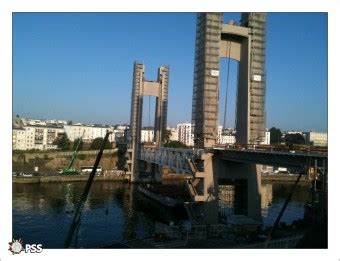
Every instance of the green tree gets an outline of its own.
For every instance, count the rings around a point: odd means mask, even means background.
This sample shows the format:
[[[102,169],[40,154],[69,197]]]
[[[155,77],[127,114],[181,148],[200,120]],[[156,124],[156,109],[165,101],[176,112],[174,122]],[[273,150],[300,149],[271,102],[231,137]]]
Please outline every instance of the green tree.
[[[301,134],[297,133],[293,134],[287,134],[285,137],[285,144],[287,145],[291,145],[289,146],[296,144],[305,144],[305,140],[303,136]]]
[[[179,141],[173,140],[170,141],[164,144],[164,147],[178,148],[182,148],[186,149],[188,147],[185,144]]]
[[[70,149],[70,145],[71,143],[69,139],[68,138],[66,133],[63,133],[57,137],[54,141],[53,143],[55,146],[56,144],[58,148],[64,151],[68,150]]]
[[[281,138],[282,134],[280,129],[278,127],[278,129],[274,127],[273,127],[269,130],[270,132],[270,144],[280,144],[282,140]]]
[[[78,144],[78,143],[80,139],[80,145],[79,143],[78,151],[82,150],[83,148],[83,144],[84,144],[83,140],[82,140],[79,138],[78,138],[74,140],[73,145],[73,150],[75,150]]]
[[[104,138],[98,137],[100,138],[96,138],[91,142],[90,149],[93,150],[98,150],[100,149],[103,142]],[[107,142],[105,146],[105,149],[112,149],[112,146],[110,142]]]

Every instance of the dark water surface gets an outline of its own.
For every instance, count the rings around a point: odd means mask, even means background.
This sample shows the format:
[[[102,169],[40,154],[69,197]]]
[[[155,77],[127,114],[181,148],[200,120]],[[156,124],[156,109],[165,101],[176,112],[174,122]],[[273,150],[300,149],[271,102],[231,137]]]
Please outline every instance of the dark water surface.
[[[151,201],[138,193],[136,186],[121,183],[96,181],[92,185],[91,192],[85,205],[82,217],[82,222],[78,233],[77,246],[85,248],[98,247],[112,244],[121,241],[153,234],[156,222],[168,223],[174,221],[186,220],[187,216],[184,211],[171,211]],[[85,182],[66,182],[62,183],[20,184],[13,184],[13,239],[22,238],[25,243],[42,243],[44,248],[62,248],[71,222],[73,217],[76,204],[85,186]],[[278,184],[274,183],[263,183],[261,189],[262,196],[261,207],[264,225],[268,226],[273,224],[293,184],[289,183]],[[287,208],[282,220],[288,224],[295,220],[303,217],[304,211],[303,205],[311,198],[307,186],[299,186]]]

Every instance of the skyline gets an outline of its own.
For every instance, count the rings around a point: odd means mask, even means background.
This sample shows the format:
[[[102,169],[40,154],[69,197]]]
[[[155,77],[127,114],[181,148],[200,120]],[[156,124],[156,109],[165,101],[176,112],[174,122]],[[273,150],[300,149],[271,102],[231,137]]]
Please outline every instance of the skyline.
[[[80,124],[83,126],[97,126],[95,125],[102,126],[111,126],[109,127],[118,126],[128,126],[130,125],[129,121],[128,123],[114,123],[106,124],[98,122],[85,122],[75,121],[71,119],[68,120],[59,118],[39,118],[27,117],[23,117],[19,115],[20,118],[24,118],[27,120],[32,120],[51,121],[55,121],[53,120],[60,121],[65,121],[68,123],[64,125],[76,125]],[[309,132],[307,131],[315,132],[319,132],[317,131],[312,129],[308,130],[300,129],[279,129],[284,132],[290,132],[288,131],[295,132],[293,131],[300,132]],[[176,128],[178,124],[182,124],[191,123],[190,121],[186,121],[182,122],[178,122],[173,125],[167,125],[167,128]],[[142,129],[145,129],[154,128],[154,126],[143,126]],[[29,124],[27,125],[34,126],[40,126],[42,125],[36,124]],[[231,129],[235,130],[235,128],[226,126],[226,129]],[[267,127],[267,132],[272,127]],[[73,123],[69,124],[70,120]],[[221,124],[218,126],[223,127]],[[63,124],[61,123],[57,123],[61,125]],[[278,128],[275,126],[271,126],[276,128]],[[13,116],[13,120],[15,116]],[[53,126],[53,122],[51,126]],[[46,125],[49,126],[51,125]],[[321,132],[323,131],[318,131]]]
[[[153,81],[156,77],[156,67],[163,65],[170,65],[168,125],[191,121],[191,111],[196,15],[195,13],[87,13],[83,14],[47,13],[13,13],[13,115],[28,116],[35,118],[57,118],[82,122],[110,124],[129,124],[133,61],[138,60],[146,65],[146,78]],[[267,70],[267,95],[266,100],[267,128],[275,127],[285,129],[327,131],[327,13],[268,13],[266,66]],[[229,82],[227,127],[234,127],[236,72],[236,62],[231,61],[231,73]],[[220,107],[220,126],[224,99],[227,59],[223,59],[221,64]],[[240,21],[240,13],[225,13],[224,17],[225,23],[231,19]],[[148,97],[144,103],[144,125],[148,123]],[[136,24],[143,28],[136,32]],[[104,109],[98,109],[97,103],[102,105]],[[91,97],[97,104],[91,105]],[[165,35],[159,35],[162,30],[166,31]],[[155,18],[163,23],[154,23]],[[297,43],[292,46],[291,38]],[[48,97],[44,99],[46,93]]]

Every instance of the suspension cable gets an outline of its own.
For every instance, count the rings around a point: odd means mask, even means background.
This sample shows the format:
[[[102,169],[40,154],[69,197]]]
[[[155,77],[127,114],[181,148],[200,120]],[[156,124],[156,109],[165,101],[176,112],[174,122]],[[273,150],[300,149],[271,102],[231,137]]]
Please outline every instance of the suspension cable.
[[[150,136],[150,120],[151,116],[150,105],[151,101],[150,100],[151,100],[151,96],[149,96],[149,104],[148,103],[149,107],[148,109],[149,111],[148,127],[148,130],[147,128],[148,134],[148,142],[150,142],[151,141]]]
[[[149,116],[148,117],[148,127],[150,127],[150,121],[151,115],[150,108],[150,104],[151,100],[150,102],[151,97],[150,99],[151,96],[149,96],[148,109]]]
[[[227,98],[229,82],[230,68],[230,61],[231,43],[231,39],[227,42],[229,43],[228,48],[228,57],[227,74],[226,90],[224,112],[223,128],[222,133],[225,128],[226,130],[226,122],[227,106]]]
[[[235,130],[237,125],[237,102],[238,98],[237,100],[238,92],[239,76],[239,72],[240,62],[238,62],[237,68],[237,72],[236,76],[237,74],[236,83],[236,92],[235,99],[236,103],[235,110],[235,114],[234,114],[235,116],[233,129]]]

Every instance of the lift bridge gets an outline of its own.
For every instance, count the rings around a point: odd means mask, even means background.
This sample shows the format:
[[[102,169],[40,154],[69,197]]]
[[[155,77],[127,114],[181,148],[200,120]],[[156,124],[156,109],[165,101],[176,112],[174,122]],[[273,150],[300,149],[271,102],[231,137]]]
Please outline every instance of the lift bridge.
[[[229,148],[226,146],[223,148],[219,147],[210,149],[209,151],[220,158],[229,161],[248,163],[254,163],[264,165],[295,168],[316,167],[321,168],[326,166],[327,160],[327,153],[318,151],[298,152],[290,150],[290,151],[277,150],[274,145],[267,149],[253,147],[253,145],[246,146],[238,146],[238,148],[233,147]],[[198,160],[202,160],[202,156],[206,151],[202,149],[184,149],[160,147],[148,146],[141,146],[138,158],[140,160],[167,167],[173,170],[177,173],[184,173],[193,174],[191,163]]]
[[[223,13],[199,13],[197,17],[192,112],[192,123],[194,138],[194,149],[179,149],[163,147],[166,133],[169,77],[169,66],[159,66],[157,80],[147,80],[144,75],[145,67],[142,62],[134,62],[129,142],[127,153],[127,172],[131,177],[131,182],[140,182],[141,162],[150,165],[155,180],[161,180],[163,166],[169,167],[177,173],[191,173],[193,177],[187,180],[188,189],[195,205],[200,205],[200,213],[204,213],[204,222],[212,224],[217,222],[217,210],[218,184],[224,180],[242,180],[247,186],[247,216],[261,221],[260,194],[261,179],[260,170],[261,164],[265,165],[294,167],[301,172],[307,172],[308,168],[314,167],[327,174],[327,152],[280,150],[276,147],[264,148],[259,145],[264,138],[266,122],[265,105],[266,81],[265,59],[266,37],[266,13],[242,13],[240,24],[233,21],[223,24]],[[238,72],[236,110],[236,146],[230,147],[219,147],[217,143],[218,139],[219,111],[219,92],[220,62],[222,58],[232,59],[238,61]],[[156,97],[153,146],[144,146],[141,141],[141,134],[144,96],[152,96]],[[229,67],[228,65],[227,80],[229,77]]]
[[[184,149],[168,148],[153,146],[141,146],[137,160],[147,162],[155,166],[155,177],[160,176],[162,167],[166,167],[171,169],[176,173],[187,173],[193,176],[187,179],[187,186],[194,203],[205,203],[212,201],[218,197],[216,187],[222,180],[246,180],[247,186],[248,216],[258,220],[260,219],[260,208],[256,206],[260,205],[260,197],[259,188],[261,181],[259,166],[264,165],[276,166],[293,168],[307,175],[310,168],[316,170],[320,170],[324,176],[327,172],[327,153],[318,151],[303,151],[279,150],[274,146],[265,149],[251,145],[246,146],[228,147],[219,147],[208,149]],[[211,219],[216,221],[216,216]],[[209,210],[206,211],[213,213]]]

